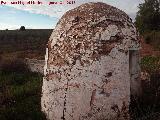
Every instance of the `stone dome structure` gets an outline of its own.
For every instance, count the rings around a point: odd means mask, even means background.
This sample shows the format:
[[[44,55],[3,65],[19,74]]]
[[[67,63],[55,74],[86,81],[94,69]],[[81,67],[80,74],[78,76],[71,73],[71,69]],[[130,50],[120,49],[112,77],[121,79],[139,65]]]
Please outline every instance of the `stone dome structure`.
[[[126,13],[116,8],[106,4],[98,2],[99,3],[87,3],[80,6],[65,13],[59,21],[53,31],[48,43],[48,46],[46,50],[43,85],[42,88],[42,96],[41,100],[42,110],[46,113],[48,120],[87,120],[110,119],[114,119],[117,117],[127,119],[129,118],[128,112],[131,94],[136,95],[140,92],[140,84],[139,75],[140,71],[139,66],[139,50],[140,46],[138,38],[138,34],[134,25]]]

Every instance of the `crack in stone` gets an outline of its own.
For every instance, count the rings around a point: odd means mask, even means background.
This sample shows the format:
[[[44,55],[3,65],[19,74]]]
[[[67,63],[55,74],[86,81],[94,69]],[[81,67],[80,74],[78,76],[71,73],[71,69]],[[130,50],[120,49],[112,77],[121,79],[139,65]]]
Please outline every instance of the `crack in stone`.
[[[90,98],[90,103],[91,109],[93,104],[93,103],[95,99],[96,91],[96,89],[92,91],[91,100]]]
[[[67,80],[67,86],[65,90],[64,103],[64,104],[63,108],[64,106],[63,111],[63,116],[61,118],[62,120],[66,120],[65,119],[66,106],[67,98],[66,99],[67,96],[68,88],[68,84],[69,80]]]

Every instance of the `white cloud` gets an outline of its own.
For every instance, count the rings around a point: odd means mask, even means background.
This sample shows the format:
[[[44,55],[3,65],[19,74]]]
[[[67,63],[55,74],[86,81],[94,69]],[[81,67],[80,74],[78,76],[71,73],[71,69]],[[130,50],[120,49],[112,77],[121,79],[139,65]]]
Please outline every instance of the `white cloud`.
[[[11,6],[17,9],[28,11],[34,13],[48,15],[48,16],[60,18],[65,12],[80,5],[84,3],[91,2],[104,2],[108,4],[112,5],[124,11],[128,14],[134,19],[134,17],[138,9],[137,8],[138,4],[143,1],[141,0],[76,0],[76,4],[72,5],[65,5],[67,4],[59,5],[49,5],[47,4],[51,1],[61,1],[59,0],[39,0],[40,1],[44,2],[43,3],[43,5],[12,5],[8,4],[8,6]],[[26,2],[29,0],[24,0],[22,1]],[[10,0],[5,0],[8,2],[10,2]],[[18,1],[16,0],[11,0],[14,1]],[[37,2],[38,0],[37,0],[34,1]],[[67,0],[63,0],[65,1]]]
[[[3,30],[7,29],[12,30],[20,27],[18,26],[20,25],[15,25],[7,23],[4,23],[0,22],[1,30]]]

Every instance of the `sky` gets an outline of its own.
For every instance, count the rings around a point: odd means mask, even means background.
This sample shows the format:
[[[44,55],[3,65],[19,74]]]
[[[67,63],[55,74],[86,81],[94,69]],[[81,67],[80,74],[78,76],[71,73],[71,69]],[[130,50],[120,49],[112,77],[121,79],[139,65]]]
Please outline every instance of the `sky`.
[[[28,1],[31,1],[29,0],[20,0],[24,3],[24,4],[14,5],[10,3],[12,2],[21,1],[19,0],[4,0],[0,0],[0,29],[2,30],[7,29],[11,30],[20,28],[20,26],[24,26],[28,29],[54,29],[55,26],[58,21],[65,12],[78,6],[84,3],[91,2],[103,2],[116,7],[124,11],[134,20],[136,15],[136,13],[138,10],[138,5],[144,1],[142,0],[75,0],[75,4],[66,5],[67,0],[35,0],[35,4],[27,4]],[[58,2],[62,1],[64,2],[64,4],[60,4],[54,5],[56,4],[50,5],[49,6],[49,2]],[[38,1],[42,2],[42,4],[37,4]],[[6,2],[6,4],[2,4],[2,1],[5,2]],[[69,0],[71,1],[73,0]]]

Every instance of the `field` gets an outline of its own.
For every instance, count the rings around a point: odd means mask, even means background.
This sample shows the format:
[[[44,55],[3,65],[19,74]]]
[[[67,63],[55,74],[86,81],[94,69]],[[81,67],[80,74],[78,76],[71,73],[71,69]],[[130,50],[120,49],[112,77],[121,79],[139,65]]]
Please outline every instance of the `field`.
[[[11,55],[16,56],[22,58],[26,57],[31,58],[45,59],[44,58],[45,50],[47,42],[52,31],[51,29],[28,29],[24,31],[18,30],[1,30],[0,33],[0,54],[2,58],[2,56]]]
[[[42,76],[41,74],[35,73],[30,72],[26,65],[24,64],[22,60],[14,60],[16,61],[11,61],[6,63],[1,66],[0,75],[0,120],[45,120],[45,116],[41,111],[40,101],[41,99]]]
[[[6,30],[4,31],[0,31],[0,120],[46,120],[45,116],[41,111],[40,101],[41,99],[42,75],[38,73],[36,73],[30,72],[28,68],[24,62],[24,58],[31,58],[44,59],[45,49],[48,39],[52,31],[53,30],[28,30],[24,31],[14,30],[8,31],[10,30]]]

